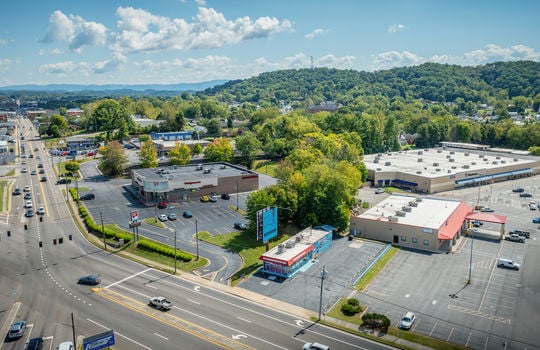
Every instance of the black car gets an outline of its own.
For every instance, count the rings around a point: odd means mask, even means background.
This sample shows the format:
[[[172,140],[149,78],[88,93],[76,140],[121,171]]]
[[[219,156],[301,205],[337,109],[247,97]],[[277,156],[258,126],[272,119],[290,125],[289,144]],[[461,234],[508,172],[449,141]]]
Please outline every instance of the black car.
[[[193,215],[191,211],[184,211],[183,213],[183,217],[186,218],[192,218]]]
[[[221,195],[221,199],[228,200],[230,199],[230,195],[226,193],[225,193]]]
[[[91,200],[95,199],[95,195],[92,193],[87,193],[83,195],[79,198],[82,200]]]
[[[523,192],[518,196],[523,197],[532,197],[532,194],[525,192]]]
[[[512,192],[519,193],[525,192],[524,191],[524,189],[519,187],[517,188],[512,189]]]
[[[12,195],[13,194],[14,195],[20,195],[21,193],[21,191],[19,187],[16,187],[13,191]]]
[[[61,179],[60,179],[55,183],[58,184],[71,184],[71,179],[67,179],[63,178]]]
[[[245,223],[237,222],[234,223],[234,228],[240,230],[246,230],[248,227]]]
[[[95,275],[91,275],[87,276],[79,277],[78,284],[89,285],[97,285],[101,283],[101,280],[99,276]]]
[[[39,337],[35,338],[33,338],[29,340],[25,347],[25,350],[42,350],[43,348],[43,338]]]

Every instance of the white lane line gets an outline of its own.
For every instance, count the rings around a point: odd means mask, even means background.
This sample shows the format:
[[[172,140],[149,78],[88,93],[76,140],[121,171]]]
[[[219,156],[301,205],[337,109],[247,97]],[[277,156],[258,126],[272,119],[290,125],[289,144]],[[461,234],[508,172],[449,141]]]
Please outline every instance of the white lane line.
[[[115,335],[118,335],[134,343],[143,348],[148,350],[152,350],[152,349],[130,338],[117,331],[114,331]],[[87,318],[86,320],[94,324],[107,330],[110,330],[110,328],[103,325],[97,322]]]
[[[240,320],[248,323],[253,323],[251,321],[240,317],[235,317]]]
[[[187,298],[188,301],[195,304],[200,305],[200,302],[194,301],[196,300],[188,299]]]
[[[121,283],[132,278],[144,273],[145,273],[148,271],[152,270],[152,268],[147,268],[149,269],[144,270],[132,275],[127,277],[123,279],[113,283],[105,287],[105,289],[107,289],[111,287]]]
[[[153,334],[163,339],[168,341],[169,340],[168,338],[164,336],[154,332]]]

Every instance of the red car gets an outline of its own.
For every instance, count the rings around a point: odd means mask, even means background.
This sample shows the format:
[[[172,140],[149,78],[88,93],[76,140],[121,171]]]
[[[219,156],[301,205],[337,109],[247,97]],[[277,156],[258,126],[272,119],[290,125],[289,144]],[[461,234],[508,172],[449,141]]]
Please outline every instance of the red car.
[[[167,208],[167,203],[164,201],[162,201],[158,203],[158,207],[159,209],[163,209]]]
[[[86,156],[94,156],[97,154],[95,152],[91,151],[89,152],[88,153],[87,151]]]

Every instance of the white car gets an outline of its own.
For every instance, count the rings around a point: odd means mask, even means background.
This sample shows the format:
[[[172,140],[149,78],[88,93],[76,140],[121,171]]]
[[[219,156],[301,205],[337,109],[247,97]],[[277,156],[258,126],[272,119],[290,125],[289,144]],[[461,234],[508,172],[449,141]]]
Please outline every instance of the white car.
[[[158,216],[158,219],[163,222],[168,220],[167,215],[163,214],[162,214]]]
[[[318,343],[314,342],[316,343],[305,343],[303,347],[303,350],[330,350],[330,347],[326,345]]]
[[[46,211],[45,213],[45,208],[43,206],[39,206],[37,212],[35,212],[39,215],[45,215]]]
[[[415,314],[411,312],[408,312],[404,315],[403,315],[400,321],[399,327],[402,329],[406,329],[407,330],[411,328],[415,320]]]
[[[375,194],[380,194],[385,193],[385,190],[382,188],[378,188],[375,190]]]
[[[32,208],[33,206],[32,202],[33,201],[30,200],[26,201],[24,207],[27,208]]]
[[[536,210],[537,208],[537,207],[535,203],[530,203],[529,205],[529,209],[532,210]]]

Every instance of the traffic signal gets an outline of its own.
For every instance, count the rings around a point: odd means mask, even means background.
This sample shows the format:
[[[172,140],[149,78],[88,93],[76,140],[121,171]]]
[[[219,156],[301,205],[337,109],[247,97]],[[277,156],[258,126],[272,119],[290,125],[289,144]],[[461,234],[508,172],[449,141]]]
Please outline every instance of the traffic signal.
[[[57,244],[57,240],[55,239],[53,239],[53,244],[56,245]]]
[[[11,235],[11,233],[9,229],[7,232],[7,236],[10,237]]]
[[[72,234],[68,234],[70,235],[68,237],[71,242],[72,239]]]
[[[24,224],[24,229],[27,230],[28,228],[27,224]]]
[[[42,241],[39,241],[39,247],[42,248],[43,244],[42,245]]]
[[[62,244],[63,242],[63,238],[59,238],[59,244]]]

